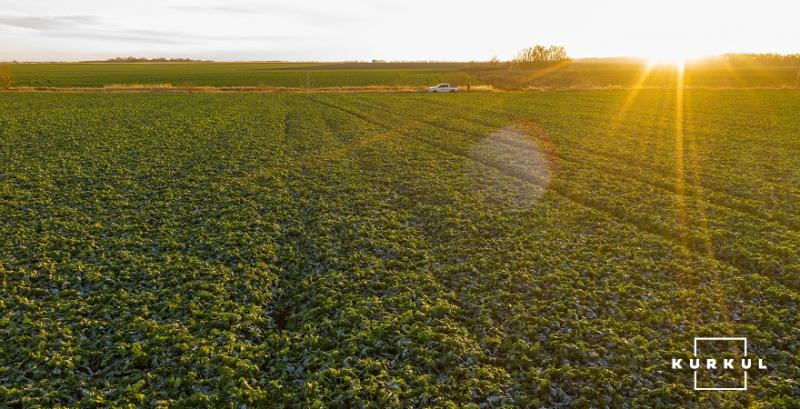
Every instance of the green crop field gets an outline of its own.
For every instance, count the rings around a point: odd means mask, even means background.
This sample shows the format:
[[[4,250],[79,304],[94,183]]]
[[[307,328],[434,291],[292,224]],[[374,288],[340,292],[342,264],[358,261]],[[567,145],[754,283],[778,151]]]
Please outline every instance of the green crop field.
[[[168,85],[176,87],[206,86],[215,87],[327,88],[348,87],[420,87],[435,85],[440,82],[449,82],[460,85],[489,85],[501,89],[543,88],[552,89],[575,88],[617,88],[621,87],[672,88],[676,87],[676,73],[673,66],[659,66],[650,70],[642,62],[579,60],[555,66],[531,68],[502,65],[495,67],[482,63],[223,63],[68,63],[12,64],[12,86],[17,87],[93,87],[136,85]],[[687,66],[684,86],[692,88],[800,88],[800,66],[790,63],[780,65],[736,63],[732,65],[716,63],[698,63]]]
[[[125,84],[170,84],[174,86],[235,86],[287,87],[396,86],[416,86],[433,85],[445,79],[462,79],[464,74],[454,72],[464,64],[452,63],[408,64],[389,63],[385,64],[328,63],[214,63],[84,63],[62,64],[17,64],[13,65],[14,81],[15,86],[52,87],[96,87]]]
[[[471,93],[455,95],[400,94],[0,93],[0,407],[144,406],[215,407],[706,407],[798,407],[800,385],[800,92],[793,90],[674,90]],[[670,358],[691,358],[693,336],[740,336],[749,338],[749,355],[766,360],[767,370],[751,370],[748,392],[694,392],[691,371],[671,371]],[[112,72],[73,73],[55,72],[47,84],[94,85],[119,81]],[[225,83],[258,83],[260,74],[236,72]],[[132,82],[170,82],[169,76],[151,76],[144,72]],[[436,72],[413,73],[418,84],[435,83]],[[17,72],[20,83],[38,84],[38,75]],[[298,71],[287,68],[285,83],[294,87]]]

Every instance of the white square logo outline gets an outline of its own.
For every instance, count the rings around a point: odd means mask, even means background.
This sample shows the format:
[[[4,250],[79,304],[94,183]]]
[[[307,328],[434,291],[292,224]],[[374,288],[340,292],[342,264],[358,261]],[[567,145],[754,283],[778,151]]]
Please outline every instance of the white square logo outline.
[[[747,355],[747,349],[748,343],[746,337],[695,337],[693,344],[693,356],[697,358],[697,347],[698,341],[743,341],[744,348],[743,350],[745,358]],[[713,387],[709,388],[699,388],[697,385],[697,369],[694,372],[694,391],[746,391],[747,389],[748,375],[747,370],[744,370],[744,378],[743,387],[733,388],[717,388]]]

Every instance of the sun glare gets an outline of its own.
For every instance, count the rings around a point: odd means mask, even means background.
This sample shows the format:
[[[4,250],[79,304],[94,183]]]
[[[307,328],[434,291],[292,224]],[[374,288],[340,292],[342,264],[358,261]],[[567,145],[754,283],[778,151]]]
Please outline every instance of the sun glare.
[[[708,51],[705,52],[696,48],[690,47],[680,47],[674,48],[657,50],[644,56],[645,57],[648,67],[652,68],[656,66],[673,66],[679,69],[683,69],[689,62],[702,59],[710,55],[718,54],[717,53]]]
[[[677,68],[681,69],[685,66],[688,59],[690,59],[685,56],[681,55],[660,55],[656,56],[651,56],[646,59],[647,64],[649,67],[662,66],[673,66]]]

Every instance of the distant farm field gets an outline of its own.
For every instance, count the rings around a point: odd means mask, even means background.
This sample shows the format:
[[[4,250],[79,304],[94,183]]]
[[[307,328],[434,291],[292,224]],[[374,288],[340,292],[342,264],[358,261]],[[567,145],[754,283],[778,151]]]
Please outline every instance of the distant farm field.
[[[18,86],[51,87],[98,87],[121,84],[170,84],[174,86],[295,87],[394,86],[417,86],[434,85],[464,65],[453,63],[420,64],[274,63],[85,63],[63,64],[14,64],[14,84]]]
[[[144,406],[429,407],[793,407],[800,399],[800,92],[789,90],[601,90],[548,92],[464,94],[0,94],[0,406]],[[691,372],[670,371],[670,357],[690,358],[693,336],[748,336],[751,356],[765,358],[770,369],[751,372],[749,392],[693,392]],[[87,80],[79,72],[52,74],[58,84],[93,85],[119,81],[99,68]],[[416,84],[435,83],[438,73],[413,73]],[[254,74],[232,73],[226,81],[260,82]],[[286,85],[295,85],[300,71],[286,71]],[[144,73],[130,81],[170,81]]]
[[[462,85],[489,85],[497,89],[511,89],[542,88],[547,89],[636,88],[674,88],[677,84],[676,69],[670,66],[649,67],[642,63],[624,62],[598,62],[579,60],[545,67],[493,66],[483,63],[293,63],[277,62],[249,63],[72,63],[12,64],[13,87],[100,87],[134,85],[167,85],[175,87],[245,87],[292,88],[383,87],[405,87],[420,88],[446,82]],[[800,66],[790,65],[772,66],[740,63],[736,65],[700,64],[687,66],[683,86],[692,88],[800,88]]]

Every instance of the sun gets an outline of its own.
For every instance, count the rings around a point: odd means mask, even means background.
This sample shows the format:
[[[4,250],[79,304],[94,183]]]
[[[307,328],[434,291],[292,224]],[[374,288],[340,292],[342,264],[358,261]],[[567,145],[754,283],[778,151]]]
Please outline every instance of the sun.
[[[673,53],[662,53],[650,55],[646,57],[646,62],[649,67],[660,66],[673,66],[680,69],[684,67],[686,63],[690,58],[689,56],[683,54]]]
[[[656,66],[672,66],[682,70],[689,63],[700,60],[716,53],[707,51],[694,47],[664,47],[644,54],[645,59],[648,67],[652,68]]]
[[[691,62],[701,60],[709,56],[718,54],[711,50],[703,48],[698,45],[672,44],[662,44],[641,54],[647,62],[648,67],[663,66],[672,66],[681,69]]]

